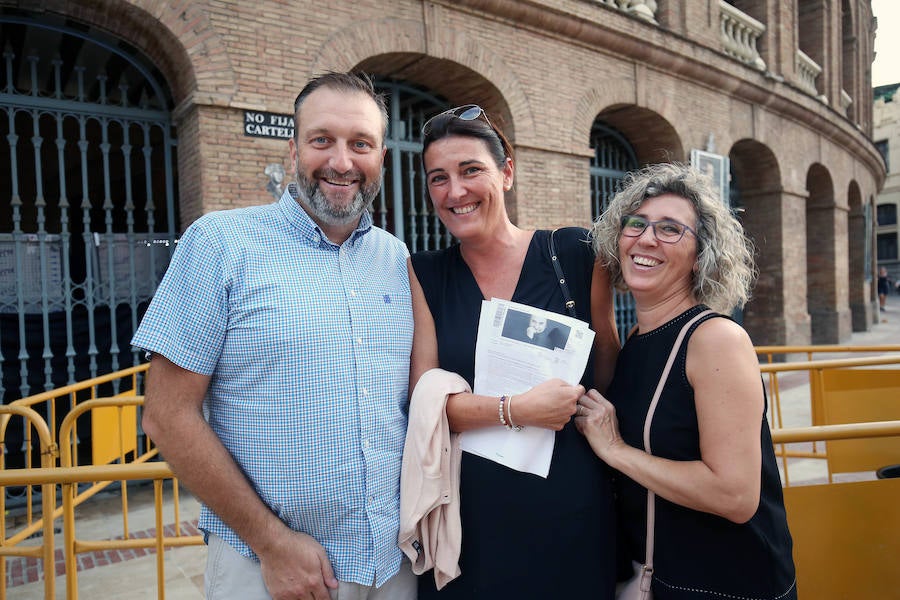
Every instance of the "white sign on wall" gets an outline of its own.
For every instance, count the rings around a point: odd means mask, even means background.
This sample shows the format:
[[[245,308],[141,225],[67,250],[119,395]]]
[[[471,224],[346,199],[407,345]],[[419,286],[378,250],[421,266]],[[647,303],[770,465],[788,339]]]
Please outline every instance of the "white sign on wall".
[[[245,136],[281,139],[291,139],[294,135],[294,119],[293,115],[266,112],[262,111],[244,111],[244,118],[243,127]]]
[[[706,174],[712,181],[714,189],[718,191],[720,197],[727,207],[730,207],[729,189],[730,179],[730,166],[728,157],[697,149],[692,149],[690,157],[691,165],[700,172]]]

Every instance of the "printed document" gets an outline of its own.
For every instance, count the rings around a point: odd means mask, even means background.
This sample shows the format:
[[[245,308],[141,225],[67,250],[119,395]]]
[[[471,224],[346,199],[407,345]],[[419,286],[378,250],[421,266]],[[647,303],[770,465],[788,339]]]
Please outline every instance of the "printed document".
[[[594,333],[585,322],[564,315],[509,301],[494,299],[483,301],[476,344],[474,393],[491,396],[520,394],[549,379],[558,378],[574,385],[581,380],[593,342]],[[500,427],[498,414],[498,426],[463,432],[459,438],[462,450],[487,458],[514,469],[547,477],[555,440],[555,431],[531,426],[515,431]],[[515,398],[512,405],[512,415],[515,422]]]

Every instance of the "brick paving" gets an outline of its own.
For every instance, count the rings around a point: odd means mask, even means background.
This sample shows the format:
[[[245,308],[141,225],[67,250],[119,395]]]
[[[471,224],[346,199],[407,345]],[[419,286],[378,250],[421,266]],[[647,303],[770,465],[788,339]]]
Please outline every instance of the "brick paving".
[[[156,553],[156,548],[130,548],[126,549],[114,549],[84,553],[79,553],[76,560],[77,570],[81,571],[123,562]],[[6,561],[6,586],[10,588],[43,580],[43,560],[32,557],[8,557]],[[179,526],[181,535],[188,536],[200,535],[197,525],[197,519],[187,521],[182,521]],[[55,568],[57,576],[63,576],[65,572],[65,560],[62,548],[56,548],[55,553]],[[156,534],[156,528],[150,528],[141,531],[131,532],[130,538],[137,539],[154,538]],[[176,530],[174,525],[165,525],[164,530],[164,536],[176,536]],[[124,539],[121,535],[112,539]]]

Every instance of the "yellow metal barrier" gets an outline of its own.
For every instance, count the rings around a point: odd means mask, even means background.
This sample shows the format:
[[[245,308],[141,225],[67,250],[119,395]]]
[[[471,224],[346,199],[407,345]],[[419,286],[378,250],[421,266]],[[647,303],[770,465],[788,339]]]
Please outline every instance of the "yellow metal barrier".
[[[34,557],[41,558],[45,575],[45,600],[52,600],[55,596],[55,565],[54,556],[55,546],[52,514],[55,510],[56,488],[54,481],[40,481],[42,500],[41,504],[42,518],[35,520],[32,508],[32,490],[30,484],[25,487],[26,499],[26,525],[9,538],[5,516],[0,527],[0,580],[2,584],[0,591],[0,598],[6,599],[6,557],[11,556]],[[23,428],[24,438],[27,445],[26,455],[27,465],[31,465],[32,447],[30,432],[34,431],[38,436],[41,467],[52,470],[55,464],[57,449],[46,424],[38,413],[26,406],[7,405],[0,407],[0,440],[4,440],[11,416],[23,417],[25,424]],[[23,472],[33,471],[35,469],[23,469],[5,470],[5,442],[0,457],[1,474],[9,474],[16,478],[21,478]],[[0,481],[0,510],[7,515],[6,496],[7,485],[24,485],[20,483],[6,484]],[[39,545],[25,545],[19,543],[38,532],[42,533]]]
[[[897,502],[900,497],[900,479],[871,479],[867,480],[816,485],[788,486],[783,489],[789,525],[794,542],[794,557],[797,569],[799,598],[803,600],[850,600],[867,599],[900,600],[900,588],[897,584],[896,565],[900,564],[900,513],[897,509]],[[833,425],[773,430],[773,442],[780,444],[819,441],[892,439],[900,441],[900,420],[884,422]]]
[[[895,345],[872,345],[866,346],[860,345],[856,346],[842,345],[804,345],[782,346],[755,346],[756,355],[766,356],[767,362],[773,362],[776,356],[785,356],[793,354],[806,354],[809,361],[813,360],[816,354],[837,354],[841,353],[852,354],[866,353],[871,354],[882,354],[894,352],[900,352],[900,344]]]
[[[822,424],[836,424],[894,420],[900,419],[900,369],[835,369],[822,371]],[[900,438],[892,439],[836,440],[826,442],[826,451],[829,474],[866,471],[872,471],[889,464],[900,464]]]
[[[91,420],[92,464],[106,464],[117,460],[124,462],[127,454],[138,452],[137,413],[137,406],[143,401],[143,396],[136,396],[130,394],[126,396],[118,396],[124,400],[137,399],[141,402],[117,403],[113,405],[94,408],[91,412]],[[62,432],[59,439],[63,439]],[[83,403],[78,408],[84,407]]]
[[[900,353],[900,344],[896,345],[876,345],[860,346],[836,345],[755,346],[755,350],[760,359],[769,364],[780,362],[780,367],[763,368],[763,372],[768,374],[768,386],[776,407],[773,413],[773,427],[782,427],[781,414],[777,411],[780,388],[780,382],[777,372],[800,371],[807,371],[806,377],[799,378],[800,383],[809,383],[813,415],[813,424],[823,424],[819,417],[821,413],[821,378],[813,376],[812,370],[798,365],[804,365],[822,355],[829,354],[843,354],[867,357],[873,355],[886,355],[890,353]],[[806,354],[806,362],[787,360],[793,355],[801,355]],[[826,368],[843,368],[852,364],[842,364],[837,367],[823,367]],[[871,365],[864,360],[860,365]],[[838,360],[849,357],[832,357]],[[791,373],[799,377],[802,373]],[[792,363],[796,368],[788,368]],[[816,446],[814,442],[813,447],[814,455]]]
[[[100,412],[117,439],[117,443],[108,442],[106,446],[111,460],[119,460],[118,464],[109,466],[124,467],[122,472],[130,476],[120,480],[123,527],[123,540],[78,540],[75,536],[75,506],[113,482],[108,476],[95,480],[79,475],[79,482],[91,482],[95,484],[86,492],[77,495],[77,482],[62,482],[62,497],[63,503],[67,599],[77,600],[77,554],[101,550],[152,547],[156,548],[158,592],[160,600],[164,599],[164,545],[198,545],[203,543],[201,536],[183,536],[178,528],[174,537],[164,537],[162,518],[162,479],[173,479],[175,525],[180,523],[177,481],[167,467],[162,477],[154,477],[154,500],[156,520],[156,537],[154,541],[131,538],[129,532],[127,479],[142,479],[131,474],[127,467],[149,466],[140,464],[157,455],[156,449],[136,458],[135,463],[125,464],[127,454],[136,449],[136,407],[143,403],[143,396],[119,397],[96,399],[81,403],[67,415],[59,429],[61,469],[75,467],[75,423],[82,414]],[[81,473],[103,472],[96,463]]]
[[[761,373],[768,374],[769,388],[774,397],[773,402],[780,399],[780,385],[777,375],[782,373],[797,372],[807,372],[809,376],[813,424],[825,424],[821,422],[823,408],[821,398],[822,388],[821,373],[827,370],[872,366],[900,364],[900,354],[849,358],[845,358],[776,363],[772,362],[760,364]],[[776,423],[775,427],[781,427],[781,423]]]
[[[0,455],[0,506],[6,516],[5,489],[14,486],[25,490],[25,523],[16,526],[12,535],[7,534],[9,527],[5,516],[0,533],[0,600],[6,599],[6,556],[35,557],[43,559],[44,598],[55,598],[54,523],[59,517],[63,520],[66,598],[77,599],[77,555],[87,552],[149,548],[156,550],[158,598],[165,598],[164,548],[203,544],[202,536],[184,534],[179,526],[181,522],[178,482],[165,462],[149,462],[159,456],[149,439],[139,437],[140,378],[148,365],[141,365],[26,398],[0,408],[0,440],[5,440],[10,417],[25,417],[24,469],[8,469]],[[76,508],[114,482],[119,482],[121,491],[122,539],[86,540],[76,538]],[[129,523],[128,483],[137,480],[153,481],[156,534],[154,538],[136,538],[131,535]],[[78,465],[79,448],[78,420],[88,414],[92,417],[91,465]],[[166,536],[163,523],[163,483],[172,480],[175,534]],[[41,455],[40,468],[34,468],[32,430],[37,432]],[[115,383],[120,390],[109,398],[99,398],[103,388]],[[32,492],[33,486],[42,486],[39,518],[35,509],[37,501]],[[39,546],[24,541],[41,532],[43,536]],[[56,506],[56,486],[61,489],[62,505]],[[59,423],[58,437],[49,424]],[[47,417],[46,421],[35,409],[41,410]]]
[[[52,438],[56,441],[58,431],[57,426],[66,415],[82,402],[104,397],[134,396],[140,394],[142,379],[149,367],[149,362],[108,374],[33,395],[14,401],[11,405],[28,407],[42,412],[46,415],[44,421],[49,427]],[[115,445],[118,432],[112,431],[112,435],[99,429],[100,438],[94,440],[92,436],[93,449],[101,453],[107,452],[110,444]],[[103,390],[103,386],[113,388],[115,393],[109,393]],[[77,428],[75,434],[75,445],[79,444]],[[72,455],[78,457],[77,451]]]
[[[0,471],[0,487],[12,485],[47,485],[58,484],[62,488],[64,501],[63,522],[66,541],[66,599],[78,600],[77,567],[72,559],[76,553],[100,550],[146,548],[156,549],[158,596],[160,600],[165,599],[163,552],[165,548],[203,544],[203,537],[182,535],[178,530],[175,536],[165,536],[162,511],[163,498],[162,489],[163,481],[174,477],[166,462],[153,462],[140,464],[118,464],[29,469],[25,474],[12,471]],[[155,521],[156,533],[154,538],[81,541],[75,541],[75,516],[73,500],[78,483],[93,482],[133,481],[136,480],[152,480],[154,488]],[[45,569],[45,590],[52,589],[52,577],[47,576],[54,571]],[[54,593],[48,592],[45,597],[52,598]],[[51,556],[49,564],[53,565],[51,544]]]
[[[55,597],[54,519],[63,518],[67,598],[78,599],[76,559],[79,553],[117,549],[152,548],[156,550],[158,598],[165,598],[164,548],[203,544],[201,536],[182,535],[166,536],[163,526],[163,482],[171,478],[176,524],[180,523],[177,481],[165,462],[148,462],[159,457],[150,441],[139,437],[141,378],[147,364],[30,397],[0,408],[0,440],[4,440],[11,416],[27,418],[26,469],[8,469],[0,456],[0,492],[11,486],[22,486],[27,493],[26,523],[8,538],[6,520],[0,530],[0,600],[6,599],[6,556],[34,556],[44,560],[44,598]],[[891,458],[900,438],[900,422],[821,425],[836,420],[882,420],[898,402],[879,403],[884,395],[897,399],[897,370],[879,368],[877,377],[888,377],[884,385],[861,367],[900,365],[900,354],[792,362],[774,362],[773,355],[870,352],[900,352],[900,345],[861,347],[827,346],[757,347],[758,354],[769,358],[760,368],[769,379],[773,436],[784,465],[785,497],[794,538],[802,599],[895,598],[890,592],[858,580],[859,573],[869,574],[875,565],[897,564],[900,554],[894,543],[900,538],[895,507],[899,480],[832,483],[830,463],[826,485],[791,486],[790,481],[791,459],[840,457],[842,444],[887,444],[888,450],[868,454],[866,469]],[[76,538],[76,508],[114,481],[121,484],[122,539],[86,540]],[[155,538],[130,537],[128,511],[128,482],[139,480],[153,481],[156,530]],[[782,416],[780,376],[805,373],[810,385],[807,397],[810,427],[785,429]],[[78,419],[90,412],[92,424],[91,465],[79,465]],[[875,557],[872,551],[860,551],[853,545],[863,535],[888,553]],[[826,442],[825,451],[786,450],[787,444]],[[35,519],[31,487],[42,486],[41,517]],[[39,441],[41,468],[33,467],[31,430]],[[101,386],[119,381],[119,389],[113,397],[101,398]],[[24,545],[20,542],[39,532],[43,534],[41,545]],[[828,539],[846,540],[846,553],[832,543]],[[62,490],[62,506],[56,507],[56,486]],[[842,565],[866,563],[857,570],[834,565],[839,561]],[[64,411],[57,438],[53,426]],[[870,577],[876,582],[884,578],[879,570]],[[821,586],[822,578],[841,580]],[[854,586],[852,595],[839,591]],[[893,536],[883,545],[881,535]],[[830,549],[824,558],[820,555],[823,548]],[[867,405],[868,412],[853,411]],[[47,414],[46,422],[35,408]],[[887,495],[894,503],[885,505]],[[880,516],[890,514],[886,523]]]
[[[784,353],[809,352],[854,352],[857,357],[777,363],[763,364],[760,369],[768,376],[773,409],[773,440],[784,463],[785,500],[790,528],[795,542],[794,555],[797,564],[800,600],[900,599],[900,589],[889,575],[900,562],[900,514],[896,507],[900,492],[900,479],[873,480],[873,469],[900,462],[900,415],[900,370],[887,368],[900,363],[899,355],[857,356],[862,352],[896,352],[900,346],[854,347],[785,347],[778,350]],[[809,427],[783,428],[780,377],[787,373],[807,374],[809,385],[802,397],[790,401],[809,403]],[[825,484],[792,486],[792,473],[805,458],[824,458],[828,469]],[[822,444],[825,449],[804,452],[786,450],[788,444]],[[853,472],[857,481],[833,482],[832,473]],[[762,354],[772,348],[756,348]],[[863,421],[890,421],[870,424]]]
[[[822,425],[846,422],[889,420],[897,414],[888,410],[865,408],[872,405],[871,400],[883,394],[887,398],[900,398],[900,383],[886,387],[879,385],[877,391],[872,381],[867,380],[865,375],[855,375],[855,373],[880,373],[879,377],[891,377],[890,373],[900,373],[897,369],[861,370],[862,367],[887,367],[900,364],[900,353],[897,354],[794,362],[770,363],[761,364],[760,368],[767,378],[771,406],[770,417],[773,430],[780,429],[786,426],[784,418],[781,379],[785,374],[802,373],[806,375],[809,387],[800,401],[809,407],[809,419],[803,423],[790,425]],[[784,444],[777,444],[776,451],[783,461],[789,458],[805,458],[828,459],[828,449],[820,446],[814,440],[811,451],[789,448]],[[851,448],[871,445],[870,442],[846,442],[838,446],[837,460]],[[890,452],[889,448],[898,446],[895,441],[874,444],[883,447],[878,452],[882,455]],[[857,388],[851,393],[838,393],[839,389],[848,387],[850,380]],[[846,472],[849,463],[842,464],[838,462],[833,472]],[[799,346],[795,347],[783,347],[786,353],[810,347]],[[826,417],[826,400],[829,404],[833,417]],[[860,347],[872,349],[896,348],[893,346]],[[756,352],[770,351],[773,347],[759,347]],[[785,483],[789,485],[790,477],[785,471]],[[832,473],[832,464],[829,462],[829,481]]]

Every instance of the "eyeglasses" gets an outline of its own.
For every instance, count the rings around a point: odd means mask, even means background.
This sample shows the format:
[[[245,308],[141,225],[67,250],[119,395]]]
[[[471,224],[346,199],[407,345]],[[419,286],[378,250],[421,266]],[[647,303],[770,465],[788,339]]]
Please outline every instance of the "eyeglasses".
[[[622,227],[622,235],[629,237],[640,237],[648,227],[651,227],[655,238],[660,242],[671,244],[679,242],[688,230],[697,238],[696,232],[688,226],[676,221],[667,219],[655,221],[651,221],[639,215],[627,215],[622,217],[621,223]]]
[[[489,121],[485,112],[480,106],[473,104],[469,104],[449,109],[434,116],[427,120],[422,128],[422,138],[428,136],[431,132],[432,123],[437,119],[449,115],[458,118],[464,121],[472,121],[480,118],[489,126],[494,130],[493,126]]]

